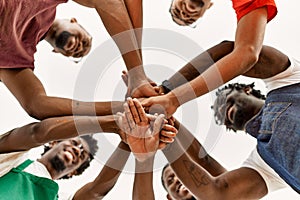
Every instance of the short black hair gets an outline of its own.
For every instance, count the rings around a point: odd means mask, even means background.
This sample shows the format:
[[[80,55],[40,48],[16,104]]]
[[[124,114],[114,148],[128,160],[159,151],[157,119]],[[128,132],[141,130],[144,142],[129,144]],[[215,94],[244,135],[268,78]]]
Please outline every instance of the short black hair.
[[[86,141],[89,146],[90,151],[89,158],[89,159],[80,165],[75,171],[76,171],[75,175],[81,175],[85,170],[86,169],[90,166],[90,162],[93,160],[95,155],[98,150],[98,144],[96,139],[91,136],[93,135],[85,135],[81,136],[78,136],[82,139]],[[47,145],[44,145],[44,152],[40,155],[43,155],[52,148]],[[66,175],[60,178],[58,179],[68,179],[72,177],[73,176]],[[58,141],[59,142],[63,140]]]
[[[265,95],[262,94],[260,90],[258,90],[254,89],[255,85],[255,83],[254,82],[250,84],[236,83],[229,84],[220,89],[217,90],[216,93],[217,98],[218,102],[218,106],[225,103],[225,101],[224,101],[226,98],[231,92],[235,90],[239,91],[243,90],[247,88],[251,88],[251,90],[250,94],[260,99],[264,100],[266,99]],[[222,117],[220,117],[218,112],[215,112],[214,115],[216,124],[222,125],[222,119],[219,119]],[[226,89],[230,89],[230,93],[229,91],[224,97],[224,93],[221,93],[225,90],[228,90]],[[212,109],[214,109],[214,106],[211,106]],[[232,129],[230,130],[234,130],[234,131],[236,130]]]

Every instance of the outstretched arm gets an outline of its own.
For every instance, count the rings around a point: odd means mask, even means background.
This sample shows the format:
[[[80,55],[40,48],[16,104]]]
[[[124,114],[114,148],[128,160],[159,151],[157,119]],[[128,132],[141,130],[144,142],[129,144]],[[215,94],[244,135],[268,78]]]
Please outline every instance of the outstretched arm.
[[[104,25],[118,47],[121,53],[127,69],[129,77],[128,93],[134,97],[138,97],[151,96],[157,95],[154,89],[147,80],[147,78],[143,68],[142,56],[141,51],[142,29],[142,0],[73,0],[78,3],[90,7],[95,8],[101,18]]]
[[[205,71],[199,76],[188,83],[184,84],[167,94],[165,98],[160,96],[154,101],[155,97],[144,102],[143,105],[149,107],[155,104],[161,104],[165,109],[168,116],[172,115],[180,105],[205,94],[215,89],[230,80],[249,71],[254,66],[258,59],[262,46],[266,24],[267,24],[267,11],[265,7],[263,7],[252,11],[246,15],[239,21],[236,32],[236,37],[233,51],[219,60]]]
[[[94,200],[98,200],[104,198],[109,191],[113,188],[117,181],[127,161],[130,154],[130,150],[127,144],[120,142],[118,146],[106,163],[99,174],[93,182],[88,183],[78,190],[75,194],[73,199],[76,200],[87,200],[85,199]]]
[[[143,161],[135,160],[135,174],[133,192],[133,200],[139,200],[143,199],[148,200],[154,200],[155,198],[153,187],[153,172],[154,156],[152,156],[147,159]]]
[[[196,198],[203,199],[222,199],[226,200],[245,199],[259,199],[267,194],[267,190],[266,185],[264,181],[260,175],[255,170],[248,168],[243,167],[235,170],[222,173],[215,177],[207,170],[203,167],[199,165],[195,162],[186,154],[184,149],[181,146],[177,139],[172,143],[169,147],[164,150],[164,154],[170,163],[172,168],[177,176],[180,180],[193,194]]]
[[[118,126],[115,121],[115,116],[111,115],[107,116],[102,116],[96,117],[90,116],[70,116],[53,118],[49,118],[42,121],[29,124],[22,127],[11,130],[10,132],[0,139],[0,153],[6,153],[31,149],[31,148],[39,146],[51,141],[56,140],[60,140],[78,136],[80,135],[103,132],[114,133],[120,133],[120,130]]]
[[[123,110],[123,102],[84,102],[70,99],[66,98],[54,97],[48,96],[41,82],[35,75],[31,69],[27,68],[25,69],[0,69],[0,78],[1,80],[16,98],[27,113],[31,116],[37,119],[41,120],[46,118],[53,117],[76,115],[109,115]]]

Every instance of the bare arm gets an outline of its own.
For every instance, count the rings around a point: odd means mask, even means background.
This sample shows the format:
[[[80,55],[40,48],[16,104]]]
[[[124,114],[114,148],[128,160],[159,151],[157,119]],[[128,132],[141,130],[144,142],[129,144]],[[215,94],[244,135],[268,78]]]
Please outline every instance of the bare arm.
[[[158,95],[157,94],[154,89],[148,81],[145,73],[143,67],[141,48],[142,34],[142,19],[143,15],[142,10],[142,0],[75,0],[76,2],[89,7],[95,8],[101,18],[104,25],[106,29],[113,39],[118,47],[122,55],[124,61],[127,68],[129,78],[128,85],[128,95],[135,97],[146,97]]]
[[[178,87],[171,92],[164,96],[155,97],[148,99],[143,102],[143,106],[150,107],[154,104],[161,104],[165,108],[167,116],[171,116],[179,106],[189,101],[205,94],[212,90],[213,90],[230,80],[249,71],[255,64],[258,60],[259,54],[261,50],[265,29],[267,22],[267,13],[266,8],[259,8],[247,14],[239,21],[236,32],[236,38],[233,51],[228,54],[219,60],[200,75],[188,83],[185,84]]]
[[[135,163],[136,163],[135,170],[135,174],[133,192],[133,200],[139,200],[143,199],[150,200],[154,200],[155,198],[153,188],[153,170],[154,156],[153,156],[144,161],[140,161],[136,160]]]
[[[176,120],[175,122],[175,126],[178,130],[177,139],[177,141],[181,147],[185,150],[184,153],[185,154],[189,157],[196,163],[203,167],[206,170],[213,176],[217,176],[227,171],[224,167],[207,153],[205,149],[189,130],[181,124]],[[182,152],[178,152],[178,156],[181,155]]]
[[[53,118],[49,118],[39,122],[29,124],[22,127],[11,130],[9,134],[0,139],[0,153],[7,153],[17,151],[28,150],[54,140],[60,140],[78,136],[80,135],[103,132],[114,133],[119,133],[119,128],[116,123],[113,114],[108,116],[91,117],[85,116],[70,116]]]
[[[113,188],[117,181],[127,161],[130,154],[130,150],[127,144],[120,142],[118,146],[106,163],[99,174],[93,182],[88,183],[78,190],[75,195],[73,199],[76,200],[87,200],[85,199],[93,200],[100,199],[104,198],[109,191]]]
[[[53,117],[75,115],[109,115],[117,112],[122,110],[123,102],[83,102],[65,98],[47,96],[46,92],[40,80],[36,77],[31,69],[28,68],[24,69],[0,69],[0,76],[1,80],[11,92],[17,99],[26,112],[31,116],[37,119],[41,120],[46,118]]]
[[[264,181],[260,175],[256,171],[249,168],[244,168],[244,167],[231,171],[225,172],[216,177],[213,176],[206,170],[201,166],[194,162],[188,155],[184,153],[184,149],[180,145],[176,139],[168,148],[163,151],[165,155],[171,164],[171,166],[174,171],[183,184],[191,191],[196,198],[203,199],[222,199],[226,200],[243,199],[259,199],[267,194],[267,189]],[[179,152],[181,152],[181,156],[177,157]],[[176,152],[176,155],[173,153]]]

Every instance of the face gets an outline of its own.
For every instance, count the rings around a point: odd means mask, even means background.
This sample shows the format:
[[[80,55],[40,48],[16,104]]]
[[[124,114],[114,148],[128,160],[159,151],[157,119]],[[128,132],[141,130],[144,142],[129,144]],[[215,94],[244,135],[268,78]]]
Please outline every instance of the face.
[[[60,173],[60,177],[62,177],[73,172],[79,167],[86,161],[88,160],[90,156],[90,152],[89,147],[85,140],[78,137],[67,140],[65,140],[58,142],[54,142],[50,143],[51,149],[45,153],[44,157],[50,162],[52,169],[56,171],[58,173]]]
[[[216,118],[219,124],[224,124],[227,128],[232,129],[236,131],[245,129],[245,124],[253,117],[257,114],[263,105],[263,101],[254,96],[250,94],[251,89],[247,90],[239,90],[241,91],[235,90],[227,89],[222,91],[214,103],[214,110]]]
[[[194,199],[192,195],[187,189],[179,180],[176,176],[174,172],[170,166],[167,166],[163,173],[163,178],[164,184],[167,189],[168,195],[168,199],[177,200],[187,200]]]
[[[92,37],[88,34],[88,33],[82,26],[78,24],[75,18],[73,18],[70,20],[62,19],[56,20],[52,27],[52,30],[50,34],[50,37],[52,41],[52,45],[54,48],[54,52],[60,53],[64,55],[69,57],[69,56],[77,58],[83,57],[83,56],[87,55],[91,48]]]
[[[197,21],[199,18],[203,16],[206,10],[210,8],[212,4],[210,0],[173,0],[170,8],[170,12],[172,16],[173,21],[177,23],[179,25],[185,26],[190,25]]]

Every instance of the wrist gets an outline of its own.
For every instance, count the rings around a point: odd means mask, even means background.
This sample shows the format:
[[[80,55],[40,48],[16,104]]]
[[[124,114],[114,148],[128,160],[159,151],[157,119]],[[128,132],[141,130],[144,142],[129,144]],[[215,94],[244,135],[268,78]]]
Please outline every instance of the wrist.
[[[169,99],[171,105],[177,108],[178,107],[180,106],[180,103],[177,96],[176,96],[174,92],[170,91],[172,92],[170,92],[167,94],[165,95],[167,95],[167,99]]]
[[[170,91],[174,89],[174,88],[170,81],[166,80],[164,80],[161,85],[161,87],[163,90],[165,94],[169,93]]]

